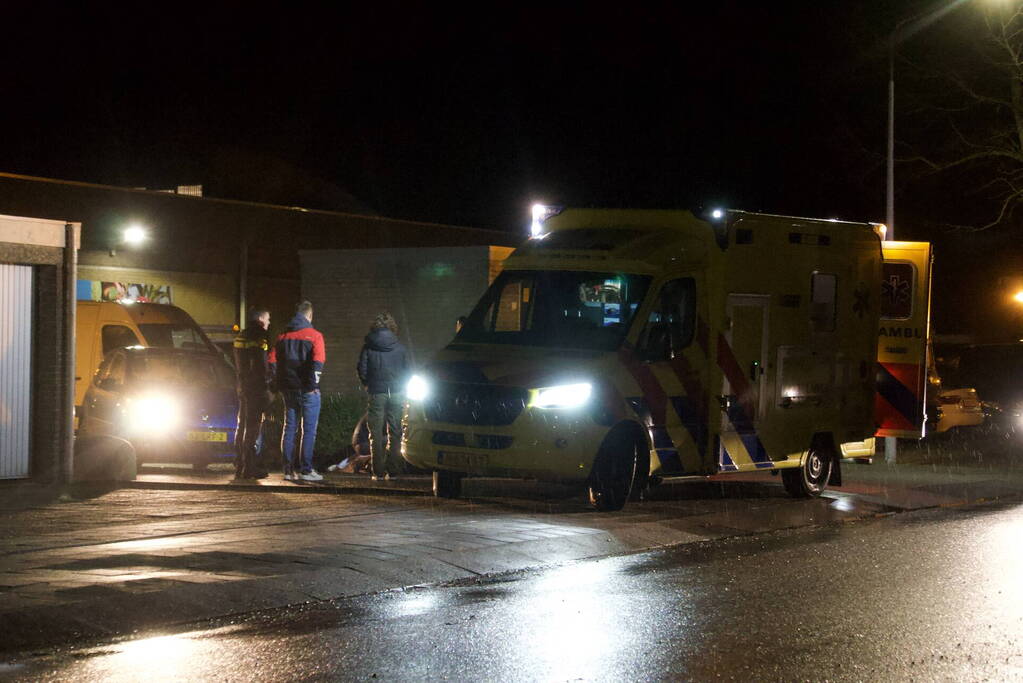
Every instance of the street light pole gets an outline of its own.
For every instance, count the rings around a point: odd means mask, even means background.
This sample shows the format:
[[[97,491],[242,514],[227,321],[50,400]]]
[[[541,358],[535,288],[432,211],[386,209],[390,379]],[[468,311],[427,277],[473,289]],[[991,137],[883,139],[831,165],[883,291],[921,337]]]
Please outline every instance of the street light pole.
[[[894,140],[895,118],[895,73],[894,68],[896,47],[901,37],[909,37],[970,0],[945,0],[931,10],[906,18],[897,23],[890,35],[888,52],[889,66],[887,128],[886,218],[886,241],[894,240],[895,230],[894,195]],[[890,464],[895,464],[897,460],[897,441],[895,437],[885,437],[885,461]],[[911,31],[904,31],[908,24]]]

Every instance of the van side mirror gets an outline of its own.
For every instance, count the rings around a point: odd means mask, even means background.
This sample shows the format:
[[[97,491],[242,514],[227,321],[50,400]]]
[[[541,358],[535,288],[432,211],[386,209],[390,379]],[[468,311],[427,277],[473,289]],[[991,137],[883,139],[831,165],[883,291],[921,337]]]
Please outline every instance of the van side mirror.
[[[98,381],[97,386],[102,389],[108,391],[112,391],[118,389],[120,386],[120,382],[116,378],[112,377],[106,377]]]
[[[651,362],[665,361],[671,359],[671,334],[669,322],[661,322],[659,323],[652,323],[647,327],[645,338],[641,351],[644,360]]]

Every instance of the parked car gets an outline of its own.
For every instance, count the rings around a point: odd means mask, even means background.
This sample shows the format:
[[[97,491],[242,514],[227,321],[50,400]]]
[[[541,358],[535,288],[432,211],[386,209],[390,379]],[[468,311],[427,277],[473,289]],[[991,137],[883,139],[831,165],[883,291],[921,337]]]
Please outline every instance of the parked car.
[[[958,355],[957,372],[958,379],[963,385],[975,387],[985,402],[992,402],[1008,413],[1015,415],[1023,412],[1023,344],[1017,343],[968,346],[962,349]]]
[[[234,372],[217,352],[200,352],[169,348],[149,348],[133,346],[111,351],[103,360],[88,389],[83,402],[79,434],[83,436],[113,435],[126,439],[135,447],[137,462],[187,462],[201,469],[214,462],[233,461],[237,410]]]
[[[984,424],[986,417],[984,408],[974,388],[963,388],[962,389],[942,390],[937,397],[939,412],[939,417],[936,428],[936,433],[942,433],[954,428],[962,427],[979,426]]]

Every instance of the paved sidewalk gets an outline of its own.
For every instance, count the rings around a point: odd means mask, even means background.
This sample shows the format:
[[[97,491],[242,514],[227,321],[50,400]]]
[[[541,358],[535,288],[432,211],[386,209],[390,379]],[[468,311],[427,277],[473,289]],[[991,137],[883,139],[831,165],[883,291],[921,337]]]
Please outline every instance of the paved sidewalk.
[[[366,478],[339,478],[340,486],[315,488],[334,495],[307,495],[311,488],[289,491],[292,485],[242,491],[229,484],[182,490],[122,489],[94,497],[25,509],[0,510],[0,628],[5,634],[0,650],[12,651],[84,637],[101,637],[261,609],[422,584],[456,580],[586,558],[801,526],[837,523],[890,512],[1023,494],[1023,476],[979,471],[952,475],[921,466],[845,465],[846,486],[816,500],[792,500],[785,495],[778,479],[765,474],[663,484],[645,501],[616,514],[593,513],[572,490],[521,482],[474,480],[468,484],[469,500],[435,500],[425,494],[428,478],[374,484]],[[387,487],[388,496],[357,494],[374,486]]]

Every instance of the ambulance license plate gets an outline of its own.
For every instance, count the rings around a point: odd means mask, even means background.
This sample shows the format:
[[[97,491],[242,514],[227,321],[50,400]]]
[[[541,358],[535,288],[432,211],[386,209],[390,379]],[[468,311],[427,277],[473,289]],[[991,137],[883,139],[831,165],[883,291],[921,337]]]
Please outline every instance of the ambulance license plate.
[[[187,434],[187,440],[199,442],[216,442],[225,443],[228,441],[227,432],[223,431],[189,431]]]
[[[467,470],[481,470],[485,468],[487,464],[487,456],[482,454],[444,451],[438,452],[438,463],[453,468]]]

